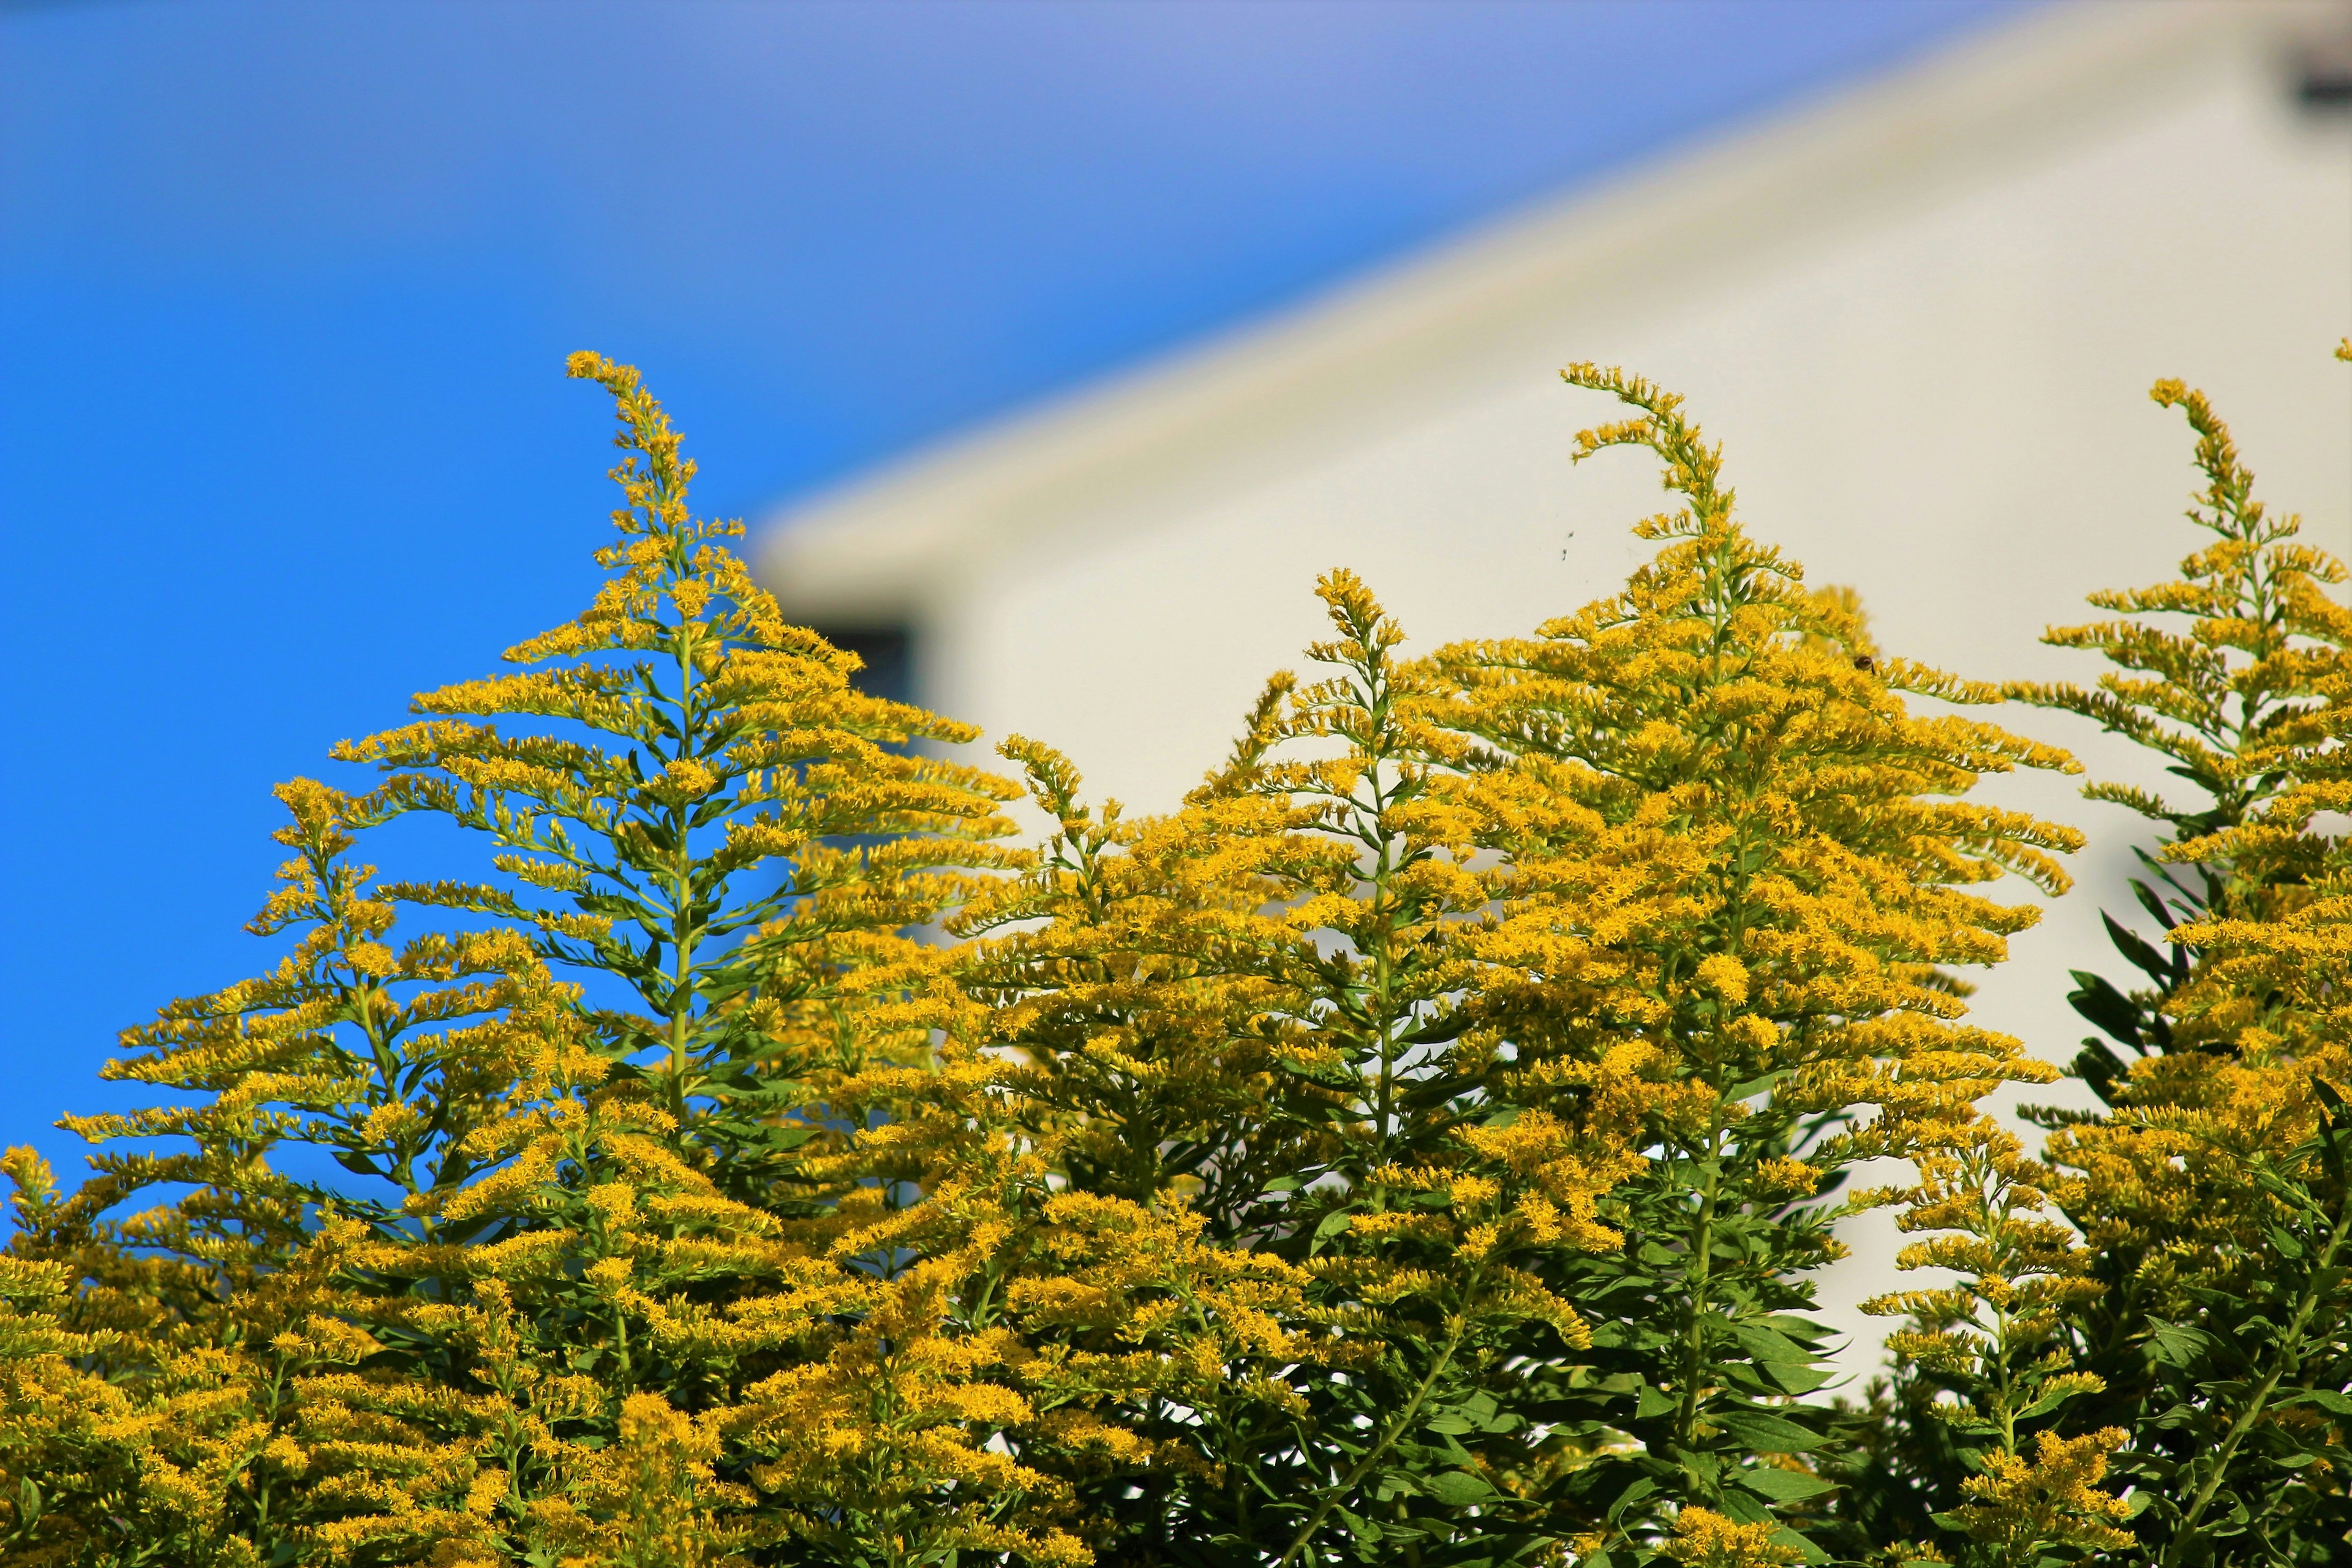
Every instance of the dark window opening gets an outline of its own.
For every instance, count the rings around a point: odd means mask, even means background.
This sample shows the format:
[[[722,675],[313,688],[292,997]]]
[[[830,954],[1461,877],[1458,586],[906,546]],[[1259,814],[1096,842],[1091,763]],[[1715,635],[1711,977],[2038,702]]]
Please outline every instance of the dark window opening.
[[[2312,112],[2341,112],[2352,110],[2352,34],[2336,38],[2313,41],[2298,52],[2294,64],[2295,98],[2302,108]]]
[[[835,647],[858,655],[865,665],[853,679],[857,689],[871,696],[901,702],[912,702],[915,699],[910,631],[904,626],[820,626],[815,628]]]

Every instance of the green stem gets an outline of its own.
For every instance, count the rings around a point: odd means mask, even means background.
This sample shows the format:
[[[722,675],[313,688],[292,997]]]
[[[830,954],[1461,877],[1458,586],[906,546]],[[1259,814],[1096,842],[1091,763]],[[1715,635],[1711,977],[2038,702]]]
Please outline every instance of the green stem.
[[[1329,1513],[1408,1430],[1434,1386],[1449,1366],[1466,1330],[1466,1316],[1457,1313],[1450,1320],[1448,1337],[1408,1402],[1371,1449],[1368,1450],[1334,1488],[1328,1489],[1277,1563],[1276,1568],[1287,1568],[1305,1549]],[[1475,1292],[1479,1270],[1474,1269],[1467,1289]]]
[[[673,986],[669,1001],[670,1099],[682,1132],[688,1121],[686,1082],[691,1038],[693,952],[695,945],[691,931],[693,863],[689,840],[691,808],[674,805],[668,809],[672,834],[671,870]],[[677,705],[677,758],[691,760],[694,726],[692,640],[693,624],[682,617],[675,639],[679,684]]]
[[[1383,834],[1374,876],[1373,904],[1381,925],[1374,934],[1374,1008],[1378,1025],[1377,1046],[1379,1060],[1378,1119],[1375,1167],[1387,1163],[1394,1129],[1395,1010],[1393,1005],[1393,921],[1388,906],[1388,885],[1392,869],[1389,842]],[[1380,811],[1378,785],[1374,783],[1375,812]]]
[[[1699,1394],[1705,1365],[1705,1321],[1711,1282],[1712,1232],[1719,1197],[1722,1130],[1719,1125],[1710,1129],[1707,1165],[1701,1194],[1702,1200],[1693,1248],[1694,1259],[1689,1278],[1691,1288],[1680,1394],[1675,1423],[1675,1441],[1683,1449],[1691,1447],[1698,1415]]]
[[[1372,876],[1370,908],[1375,924],[1370,946],[1374,978],[1371,1008],[1377,1022],[1378,1085],[1374,1168],[1387,1163],[1393,1131],[1395,1029],[1393,949],[1395,924],[1389,894],[1396,866],[1392,857],[1393,841],[1382,819],[1389,801],[1380,781],[1384,754],[1375,749],[1366,776],[1370,790],[1370,837],[1378,850]],[[1366,671],[1367,722],[1365,747],[1376,748],[1385,731],[1390,699],[1383,671],[1376,666]]]
[[[2352,1198],[2339,1197],[2339,1215],[2314,1267],[2306,1272],[2305,1284],[2286,1332],[2281,1337],[2276,1361],[2234,1420],[2221,1445],[2214,1451],[2209,1472],[2172,1534],[2160,1563],[2167,1568],[2179,1562],[2186,1543],[2195,1539],[2197,1524],[2225,1479],[2232,1456],[2255,1421],[2264,1413],[2268,1398],[2284,1377],[2299,1367],[2300,1342],[2321,1295],[2321,1282],[2332,1275],[2334,1259],[2352,1226]]]

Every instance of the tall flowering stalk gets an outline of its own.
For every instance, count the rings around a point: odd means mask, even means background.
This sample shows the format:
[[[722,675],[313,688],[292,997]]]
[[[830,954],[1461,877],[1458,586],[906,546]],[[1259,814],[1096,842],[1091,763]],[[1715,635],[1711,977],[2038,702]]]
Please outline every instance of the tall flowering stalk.
[[[2225,425],[2202,395],[2166,380],[2151,395],[2189,419],[2203,483],[2189,519],[2211,537],[2168,584],[2093,596],[2125,618],[2052,630],[2045,641],[2100,652],[2114,668],[2094,688],[2016,685],[2011,697],[2081,714],[2150,750],[2197,793],[2189,801],[2101,782],[2084,794],[2130,808],[2159,827],[2133,890],[2157,940],[2108,915],[2110,938],[2145,983],[2129,987],[2078,972],[2073,1004],[2105,1037],[2085,1040],[2073,1068],[2104,1109],[2031,1112],[2053,1132],[2039,1162],[2004,1138],[1972,1159],[1948,1159],[1911,1195],[1906,1227],[1943,1233],[1904,1258],[1958,1271],[1955,1286],[1890,1295],[1878,1307],[1914,1317],[1889,1342],[1905,1363],[1882,1416],[1884,1526],[1900,1519],[1972,1562],[2002,1564],[2123,1555],[2162,1563],[2333,1562],[2347,1547],[2347,1352],[2342,1121],[2332,1108],[2347,1063],[2332,1026],[2339,842],[2313,821],[2343,795],[2331,781],[2352,616],[2325,592],[2347,575],[2335,558],[2298,541],[2299,520],[2267,510]]]
[[[923,754],[923,743],[971,741],[974,731],[855,689],[855,658],[785,621],[723,541],[742,525],[694,521],[686,504],[694,465],[635,371],[581,353],[569,368],[609,391],[620,415],[618,540],[596,557],[611,574],[587,612],[509,651],[529,671],[447,687],[415,699],[423,721],[337,748],[337,757],[384,770],[364,809],[369,821],[426,812],[490,838],[502,883],[400,885],[393,896],[523,924],[550,965],[621,984],[590,995],[602,1048],[677,1121],[683,1146],[737,1192],[757,1193],[815,1125],[799,1116],[811,1074],[857,1070],[871,1059],[922,1060],[928,1043],[912,1022],[894,1047],[842,1026],[845,995],[900,989],[924,948],[904,934],[971,890],[948,867],[1010,864],[984,842],[1010,830],[995,806],[1014,792],[987,773]]]
[[[915,751],[970,731],[855,689],[855,660],[782,620],[722,541],[736,526],[694,521],[677,436],[633,372],[583,354],[571,368],[612,393],[621,416],[621,541],[598,557],[612,574],[587,613],[513,651],[530,671],[425,694],[420,723],[338,749],[388,775],[364,795],[292,784],[285,884],[254,927],[298,938],[274,973],[168,1009],[110,1072],[168,1090],[172,1104],[72,1123],[94,1138],[178,1139],[160,1153],[101,1153],[94,1180],[67,1197],[23,1154],[5,1379],[28,1419],[0,1422],[0,1450],[17,1491],[11,1561],[718,1563],[795,1552],[801,1560],[914,1565],[963,1549],[1057,1563],[1084,1554],[1052,1521],[1055,1485],[990,1445],[1033,1414],[1008,1380],[1019,1346],[971,1328],[968,1297],[1026,1168],[981,1113],[992,1069],[968,1048],[970,1007],[943,981],[940,951],[908,934],[974,889],[969,870],[1018,863],[992,845],[1011,785]],[[423,812],[488,837],[496,880],[382,884],[349,854],[369,828]]]
[[[1580,364],[1566,378],[1631,405],[1634,417],[1580,436],[1579,458],[1625,446],[1654,453],[1682,507],[1639,526],[1663,547],[1622,594],[1539,628],[1537,637],[1448,648],[1438,660],[1456,689],[1445,722],[1489,745],[1477,774],[1496,826],[1485,841],[1509,858],[1496,911],[1465,943],[1480,970],[1479,1020],[1508,1044],[1509,1079],[1559,1084],[1621,1064],[1649,1084],[1639,1165],[1601,1205],[1626,1245],[1562,1264],[1556,1288],[1589,1314],[1592,1352],[1556,1384],[1549,1419],[1594,1451],[1551,1483],[1561,1503],[1592,1521],[1584,1560],[1604,1567],[1664,1550],[1689,1560],[1788,1561],[1817,1551],[1804,1532],[1831,1488],[1811,1465],[1841,1435],[1826,1407],[1799,1401],[1827,1380],[1809,1275],[1841,1255],[1825,1197],[1859,1160],[1929,1155],[1979,1125],[1975,1101],[1998,1085],[2049,1076],[2010,1038],[1968,1026],[1950,967],[1993,963],[2036,913],[1975,890],[2011,873],[2053,892],[2066,883],[2053,856],[2079,843],[2073,831],[1962,798],[1984,773],[2070,764],[2063,753],[1962,717],[1915,714],[1906,697],[1979,703],[1993,691],[1874,652],[1836,595],[1806,593],[1799,569],[1739,529],[1718,458],[1671,395],[1617,371]]]
[[[2191,632],[2242,713],[2256,713],[2217,747],[2215,810],[2180,823],[2160,858],[2200,881],[2204,897],[2171,900],[2172,983],[2134,999],[2169,1026],[2095,1120],[2061,1121],[2051,1156],[2074,1174],[2068,1211],[2098,1247],[2119,1303],[2085,1316],[2086,1347],[2128,1367],[2117,1409],[2134,1422],[2130,1474],[2147,1501],[2137,1528],[2147,1555],[2164,1565],[2233,1561],[2325,1562],[2352,1550],[2352,1215],[2346,1162],[2352,1157],[2352,1051],[2346,1047],[2345,957],[2352,949],[2346,835],[2324,823],[2352,802],[2341,753],[2352,694],[2352,615],[2319,591],[2347,575],[2334,557],[2295,542],[2299,520],[2266,513],[2224,426],[2200,394],[2161,382],[2153,395],[2189,415],[2207,486],[2191,518],[2221,542],[2186,563],[2177,605],[2198,615]],[[2171,679],[2200,697],[2216,682]]]
[[[1273,679],[1230,759],[1170,819],[1131,824],[1082,805],[1067,763],[1033,743],[1014,743],[1059,831],[1032,879],[965,919],[976,928],[1043,921],[982,946],[967,963],[968,983],[998,1005],[997,1037],[1025,1058],[1013,1079],[1069,1186],[1055,1215],[1073,1230],[1117,1236],[1120,1268],[1095,1243],[1064,1242],[1087,1259],[1062,1288],[1031,1287],[1041,1311],[1031,1337],[1068,1336],[1071,1362],[1121,1376],[1118,1422],[1149,1445],[1139,1482],[1114,1471],[1090,1494],[1126,1552],[1248,1563],[1449,1562],[1470,1551],[1497,1561],[1557,1548],[1555,1523],[1528,1484],[1546,1466],[1547,1434],[1518,1407],[1524,1374],[1508,1349],[1534,1325],[1562,1347],[1586,1342],[1583,1319],[1543,1278],[1553,1258],[1620,1243],[1594,1216],[1600,1194],[1628,1168],[1633,1117],[1606,1073],[1509,1096],[1495,1037],[1471,1031],[1469,932],[1496,893],[1498,872],[1473,868],[1485,810],[1462,792],[1465,742],[1429,722],[1430,676],[1395,656],[1402,634],[1356,577],[1339,571],[1320,584],[1335,636],[1308,650],[1327,676],[1303,687],[1286,673]]]

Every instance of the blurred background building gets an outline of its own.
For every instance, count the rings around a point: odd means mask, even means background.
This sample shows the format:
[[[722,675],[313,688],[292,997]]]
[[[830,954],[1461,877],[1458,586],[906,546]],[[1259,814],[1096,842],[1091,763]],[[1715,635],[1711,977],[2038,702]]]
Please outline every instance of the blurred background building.
[[[1856,586],[1885,647],[1975,678],[2095,679],[2084,658],[2037,647],[2044,626],[2089,618],[2086,593],[2162,579],[2199,539],[2183,521],[2191,440],[2145,393],[2162,375],[2206,387],[2232,423],[2273,507],[2303,511],[2315,543],[2352,553],[2352,375],[2329,353],[2352,322],[2352,9],[2337,4],[2141,3],[2049,7],[1454,242],[1266,321],[910,457],[766,519],[760,560],[788,610],[868,656],[876,680],[986,729],[1045,738],[1131,809],[1164,810],[1220,756],[1262,681],[1321,632],[1313,581],[1334,564],[1361,573],[1424,648],[1460,637],[1517,634],[1614,588],[1643,552],[1627,526],[1660,504],[1654,469],[1624,452],[1570,471],[1571,432],[1613,416],[1606,400],[1562,387],[1555,371],[1575,359],[1621,363],[1678,391],[1725,453],[1749,527],[1808,564],[1810,581]],[[2063,1061],[2085,1030],[2063,1003],[2070,968],[2116,969],[2098,919],[2131,868],[2132,820],[2054,778],[1998,781],[1995,794],[2093,830],[2081,883],[1980,991],[1977,1016]],[[2004,710],[2002,721],[2073,747],[2093,774],[2162,785],[2141,757],[2059,716]],[[1852,1302],[1887,1282],[1884,1268],[1847,1272],[1838,1318],[1870,1342]],[[1864,1227],[1854,1239],[1885,1263],[1892,1232]]]
[[[1659,504],[1654,473],[1623,452],[1570,472],[1570,436],[1612,408],[1556,378],[1572,359],[1622,363],[1679,392],[1726,455],[1749,526],[1806,563],[1811,581],[1857,587],[1886,647],[1973,677],[2093,678],[2079,657],[2036,646],[2044,626],[2085,618],[2088,592],[2162,578],[2197,540],[2180,516],[2192,477],[2184,426],[2145,396],[2159,375],[2206,387],[2231,419],[2273,507],[2303,510],[2315,543],[2352,553],[2352,378],[2330,353],[2352,317],[2352,8],[2330,0],[2059,5],[1487,229],[1262,322],[898,461],[764,521],[759,560],[787,609],[868,655],[877,681],[1001,735],[1030,732],[1069,751],[1097,788],[1143,810],[1165,809],[1218,758],[1262,680],[1320,632],[1314,578],[1335,564],[1360,572],[1425,647],[1459,637],[1518,633],[1612,589],[1642,554],[1627,527]],[[2008,712],[2117,773],[2137,762],[2062,718]],[[2031,797],[2079,820],[2072,784],[2044,783]]]
[[[1650,509],[1651,477],[1630,457],[1570,474],[1567,437],[1607,408],[1553,375],[1569,360],[1618,362],[1679,391],[1726,451],[1752,526],[1809,562],[1815,580],[1857,584],[1891,647],[1977,674],[2066,668],[2032,651],[2041,626],[2074,616],[2087,590],[2158,574],[2182,552],[2187,442],[2143,395],[2158,375],[2185,376],[2220,400],[2277,503],[2302,506],[2326,545],[2342,550],[2352,504],[2351,381],[2328,357],[2352,317],[2352,12],[2340,3],[2175,2],[2059,6],[1585,190],[1239,331],[892,463],[765,520],[761,561],[787,607],[869,654],[877,679],[990,730],[1035,731],[1070,748],[1103,787],[1142,806],[1165,807],[1213,760],[1264,676],[1316,633],[1315,574],[1336,563],[1361,571],[1424,642],[1522,629],[1609,589],[1635,557],[1624,525]]]

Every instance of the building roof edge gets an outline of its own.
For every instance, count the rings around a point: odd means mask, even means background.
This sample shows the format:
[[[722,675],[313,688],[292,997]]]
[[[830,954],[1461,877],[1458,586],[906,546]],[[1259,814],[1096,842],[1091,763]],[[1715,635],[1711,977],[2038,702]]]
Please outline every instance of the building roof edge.
[[[2290,27],[2335,15],[2324,0],[2183,0],[2161,6],[2122,0],[2063,0],[1897,68],[1648,160],[1345,282],[1309,299],[942,441],[767,515],[754,538],[760,573],[791,612],[881,621],[918,616],[958,581],[976,551],[1100,513],[1106,489],[1155,469],[1229,468],[1326,426],[1347,426],[1409,396],[1571,287],[1601,289],[1690,265],[1693,232],[1738,233],[1739,257],[1883,205],[1981,179],[2055,137],[2155,100],[2221,58],[2271,46]],[[1738,265],[1738,258],[1711,252],[1696,265]]]

